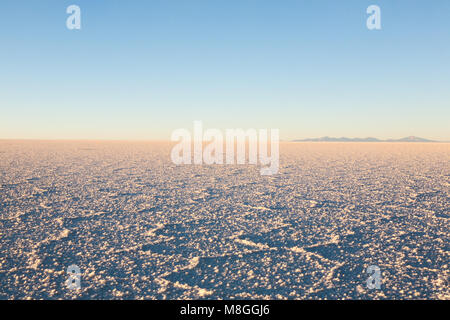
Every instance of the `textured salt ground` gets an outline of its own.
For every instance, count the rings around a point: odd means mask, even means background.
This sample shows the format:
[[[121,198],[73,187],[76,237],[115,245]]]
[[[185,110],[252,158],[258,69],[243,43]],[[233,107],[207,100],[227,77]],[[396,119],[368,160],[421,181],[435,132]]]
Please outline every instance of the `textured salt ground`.
[[[121,298],[125,299],[230,298],[318,299],[403,298],[450,298],[449,279],[449,172],[450,144],[412,143],[287,143],[281,145],[281,166],[279,175],[262,177],[255,166],[175,166],[169,161],[170,145],[161,143],[77,142],[46,142],[0,141],[0,298]],[[82,269],[81,291],[72,291],[65,288],[66,269],[72,263]],[[382,289],[373,291],[366,289],[366,267],[377,264],[382,270]]]

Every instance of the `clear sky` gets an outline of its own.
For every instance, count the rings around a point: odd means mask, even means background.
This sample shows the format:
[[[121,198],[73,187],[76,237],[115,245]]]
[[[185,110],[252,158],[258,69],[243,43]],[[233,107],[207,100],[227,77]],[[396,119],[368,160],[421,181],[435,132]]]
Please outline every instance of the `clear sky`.
[[[412,135],[441,140],[450,140],[450,1],[446,0],[341,0],[149,0],[141,1],[105,0],[41,1],[1,0],[0,8],[0,138],[71,139],[169,139],[173,130],[182,127],[192,129],[193,120],[201,120],[207,128],[279,128],[282,139],[330,136],[397,138]],[[366,26],[366,9],[371,3],[381,7],[381,30],[368,30]],[[66,29],[67,8],[71,3],[81,7],[81,30]]]

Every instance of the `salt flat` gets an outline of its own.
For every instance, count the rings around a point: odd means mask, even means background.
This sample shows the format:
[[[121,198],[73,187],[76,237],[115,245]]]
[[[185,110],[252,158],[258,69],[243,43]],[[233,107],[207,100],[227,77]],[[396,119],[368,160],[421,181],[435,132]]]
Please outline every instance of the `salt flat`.
[[[0,298],[67,298],[176,299],[191,298],[358,299],[363,298],[450,299],[449,276],[449,231],[450,143],[282,143],[279,175],[261,176],[258,167],[250,165],[175,165],[170,162],[170,147],[169,143],[121,142],[5,141],[0,141]],[[366,286],[366,267],[378,265],[383,273],[381,290],[369,290]],[[77,264],[82,272],[80,291],[66,289],[67,266]]]

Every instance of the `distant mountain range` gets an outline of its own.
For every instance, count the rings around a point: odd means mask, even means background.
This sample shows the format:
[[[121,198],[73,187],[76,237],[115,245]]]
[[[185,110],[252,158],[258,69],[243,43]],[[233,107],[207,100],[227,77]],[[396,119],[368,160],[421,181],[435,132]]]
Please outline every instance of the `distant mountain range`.
[[[297,142],[438,142],[436,141],[430,140],[418,137],[412,136],[407,137],[399,139],[391,139],[383,140],[371,137],[363,138],[352,138],[342,137],[338,138],[325,136],[325,137],[318,138],[302,139],[297,139],[292,141]]]

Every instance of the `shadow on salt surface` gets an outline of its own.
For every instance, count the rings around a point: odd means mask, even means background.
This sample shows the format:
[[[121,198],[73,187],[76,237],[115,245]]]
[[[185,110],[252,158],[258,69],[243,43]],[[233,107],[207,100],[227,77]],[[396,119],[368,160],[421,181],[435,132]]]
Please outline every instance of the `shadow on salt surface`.
[[[141,250],[169,256],[174,255],[178,255],[188,259],[198,254],[200,248],[192,245],[194,243],[199,240],[207,240],[206,235],[201,231],[208,226],[211,228],[206,231],[211,232],[214,223],[210,220],[203,219],[201,220],[190,221],[189,223],[173,223],[162,225],[148,231],[147,234],[150,238],[151,241],[141,245]]]
[[[22,251],[10,256],[7,260],[10,264],[9,269],[14,270],[14,279],[20,279],[20,285],[28,290],[28,292],[17,292],[17,283],[12,283],[8,280],[12,276],[5,273],[0,273],[0,286],[5,297],[21,299],[31,296],[36,299],[50,299],[55,298],[55,293],[59,292],[58,296],[61,296],[61,290],[65,290],[65,280],[67,279],[65,271],[67,267],[72,264],[77,264],[82,265],[82,257],[76,254],[78,251],[74,248],[72,244],[78,236],[73,232],[68,232],[68,230],[64,230],[51,237],[35,243],[29,247]]]
[[[63,230],[64,235],[45,240],[37,244],[37,248],[35,251],[35,256],[40,258],[39,268],[48,269],[58,269],[64,266],[68,266],[72,264],[76,264],[82,262],[78,254],[77,256],[77,246],[72,244],[75,243],[79,236],[76,231],[64,232]]]
[[[436,212],[435,217],[439,218],[448,219],[450,216],[450,211],[448,212],[437,213]]]
[[[197,263],[178,268],[163,277],[178,288],[183,287],[188,291],[197,286],[210,292],[209,298],[312,298],[318,291],[318,297],[325,298],[337,297],[336,289],[325,292],[328,287],[332,287],[344,280],[348,282],[348,288],[340,288],[340,294],[346,294],[356,298],[362,296],[355,288],[362,283],[361,278],[363,261],[352,258],[352,253],[359,251],[358,246],[352,245],[354,241],[362,240],[366,237],[361,233],[353,233],[342,239],[342,244],[330,243],[324,239],[324,244],[313,245],[310,238],[296,239],[290,237],[298,228],[299,224],[292,221],[292,223],[261,234],[242,234],[234,238],[237,250],[232,254],[198,257]],[[186,232],[186,227],[179,225],[173,225],[168,228],[162,228],[156,232],[167,235],[176,232]],[[164,253],[177,253],[170,246]],[[172,292],[165,287],[166,293],[170,299]],[[345,266],[341,261],[345,259],[351,263]],[[304,250],[295,250],[291,249],[303,246]],[[154,247],[148,247],[152,250],[159,249]]]
[[[287,250],[260,250],[246,253],[237,253],[233,255],[212,257],[201,257],[195,267],[173,272],[164,278],[174,283],[182,283],[190,287],[197,286],[211,292],[210,298],[270,298],[285,297],[298,298],[305,295],[309,287],[321,279],[326,273],[329,266],[318,269],[314,259],[307,261],[300,255]]]

